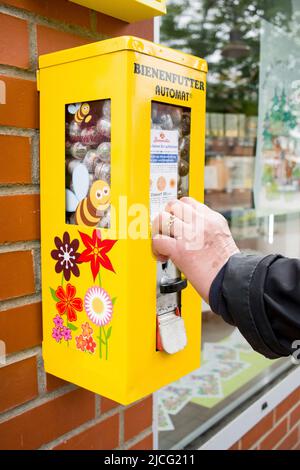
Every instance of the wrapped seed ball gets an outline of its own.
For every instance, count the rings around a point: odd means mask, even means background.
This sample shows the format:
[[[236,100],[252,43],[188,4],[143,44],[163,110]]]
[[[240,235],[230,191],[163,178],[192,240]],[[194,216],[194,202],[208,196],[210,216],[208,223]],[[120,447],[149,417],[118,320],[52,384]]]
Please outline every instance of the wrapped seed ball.
[[[100,220],[99,225],[102,228],[109,228],[110,226],[110,208],[108,208],[104,213]]]
[[[180,159],[179,162],[178,167],[178,171],[179,175],[183,177],[187,175],[189,171],[189,164],[186,160]]]
[[[75,168],[79,163],[80,165],[80,160],[76,159],[73,159],[71,158],[66,160],[66,170],[71,176]]]
[[[102,114],[105,119],[110,120],[111,116],[111,101],[109,100],[105,100],[102,109]]]
[[[95,168],[95,180],[101,180],[105,181],[110,184],[111,176],[111,168],[109,163],[100,162],[99,164],[98,162]]]
[[[110,121],[106,119],[100,118],[97,123],[97,130],[102,140],[110,140],[111,134],[111,125]]]
[[[92,149],[86,153],[86,154],[85,158],[84,158],[82,163],[85,165],[89,173],[93,173],[97,164],[98,164],[100,160],[99,155],[96,150]]]
[[[88,127],[83,129],[81,133],[81,142],[86,145],[91,146],[97,145],[99,143],[100,139],[100,137],[96,127],[94,126],[90,127]]]
[[[72,143],[79,141],[81,137],[81,128],[80,124],[75,121],[72,121],[69,126],[68,132],[69,138]]]
[[[188,112],[184,112],[182,115],[181,129],[184,136],[190,134],[190,124],[191,120],[190,117],[190,113]]]
[[[170,114],[162,114],[161,113],[159,122],[162,127],[162,129],[167,130],[172,130],[174,126],[173,123],[172,119]]]
[[[87,152],[88,151],[88,147],[80,142],[73,143],[70,149],[70,153],[74,159],[82,160]]]
[[[97,151],[102,162],[110,162],[111,154],[111,143],[109,142],[103,142],[98,146]]]
[[[157,105],[157,103],[153,103],[152,106],[151,114],[151,118],[154,123],[157,123],[159,119],[158,103]]]
[[[185,136],[179,140],[179,150],[180,158],[185,159],[183,160],[189,161],[190,143],[190,136]]]
[[[174,108],[173,109],[171,112],[171,117],[173,122],[176,127],[180,125],[181,123],[182,117],[182,113],[183,113],[181,108],[176,108],[178,107]]]

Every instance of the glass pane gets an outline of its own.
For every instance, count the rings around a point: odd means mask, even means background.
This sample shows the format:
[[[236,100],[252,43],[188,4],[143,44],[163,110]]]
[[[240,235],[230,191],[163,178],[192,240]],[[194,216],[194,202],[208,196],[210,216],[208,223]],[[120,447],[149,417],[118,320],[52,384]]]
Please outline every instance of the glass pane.
[[[189,189],[189,164],[190,142],[190,109],[158,102],[152,102],[151,115],[151,154],[150,177],[150,202],[151,220],[162,211],[167,203],[181,196],[188,195]],[[181,291],[177,290],[178,283],[181,279],[181,274],[170,260],[164,263],[157,262],[157,297],[156,301],[157,323],[157,337],[156,351],[166,351],[173,354],[184,348],[186,344],[184,321],[181,317]],[[173,328],[176,339],[170,337]],[[168,329],[168,335],[163,334]]]
[[[174,0],[169,4],[168,15],[162,19],[161,42],[208,60],[205,183],[205,204],[221,212],[227,219],[237,244],[244,252],[265,254],[276,253],[299,258],[300,207],[291,207],[291,199],[296,203],[299,189],[299,141],[300,137],[299,84],[297,77],[300,57],[299,30],[300,0],[279,0],[227,2],[220,0],[213,2],[206,0],[178,2]],[[291,366],[291,359],[268,360],[253,351],[236,329],[211,312],[209,306],[204,303],[202,331],[202,365],[200,369],[158,392],[158,406],[159,449],[184,447],[199,435],[199,440],[191,448],[200,445],[203,433],[211,429],[219,430],[230,413]],[[274,210],[265,213],[256,211],[253,195],[258,179]],[[276,201],[284,202],[278,212]]]
[[[106,228],[110,228],[110,203],[111,167],[110,163],[111,155],[111,100],[98,100],[86,102],[67,104],[65,108],[65,144],[65,164],[66,204],[66,223],[71,224]]]

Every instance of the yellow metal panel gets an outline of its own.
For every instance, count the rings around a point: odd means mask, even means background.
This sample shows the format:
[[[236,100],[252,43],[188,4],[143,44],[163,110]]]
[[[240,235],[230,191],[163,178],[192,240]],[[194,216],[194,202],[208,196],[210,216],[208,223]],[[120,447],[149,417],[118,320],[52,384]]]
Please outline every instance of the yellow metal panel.
[[[128,208],[133,204],[139,203],[149,208],[151,100],[157,101],[191,108],[190,189],[191,196],[203,201],[203,191],[206,73],[202,71],[135,50],[116,50],[115,46],[105,46],[107,51],[111,48],[115,51],[84,56],[87,46],[59,52],[57,66],[55,55],[43,56],[39,62],[44,65],[39,71],[41,145],[41,235],[43,318],[43,356],[47,372],[123,404],[128,404],[154,391],[199,367],[201,328],[200,298],[190,285],[182,293],[182,315],[185,322],[188,340],[187,347],[173,356],[156,350],[156,261],[152,255],[150,231],[145,239],[133,239],[120,232],[122,217],[129,227],[132,218],[122,205],[125,201]],[[108,254],[116,273],[100,267],[101,284],[112,298],[116,298],[113,309],[112,332],[109,342],[109,357],[99,356],[100,345],[98,328],[94,327],[95,353],[83,352],[75,347],[75,335],[79,336],[81,325],[88,319],[85,309],[77,314],[77,319],[73,324],[77,330],[72,332],[72,340],[56,342],[53,337],[53,319],[57,311],[53,293],[62,283],[62,275],[55,272],[51,251],[55,248],[55,237],[62,237],[66,230],[72,239],[79,239],[79,252],[84,250],[79,231],[91,237],[94,229],[85,226],[67,225],[65,219],[65,104],[104,99],[111,98],[112,152],[111,161],[112,173],[111,177],[112,205],[117,209],[117,219],[110,229],[101,229],[102,239],[118,239]],[[79,278],[71,277],[70,283],[76,287],[76,297],[83,299],[87,290],[99,281],[93,281],[89,263],[81,263]],[[157,95],[164,87],[175,88],[185,93],[174,97]],[[185,82],[181,85],[168,82],[165,71],[177,77],[185,77]],[[159,78],[152,78],[146,72],[153,69],[163,71]],[[137,74],[135,63],[145,67],[145,74]],[[204,84],[204,89],[190,86],[196,80]],[[95,46],[94,52],[102,47],[100,43]],[[124,39],[119,39],[116,44],[123,44]]]
[[[133,22],[147,19],[166,14],[166,0],[95,0],[70,0],[73,2],[122,20],[128,22]]]
[[[117,51],[126,50],[131,50],[154,57],[160,58],[168,62],[172,62],[202,71],[207,73],[207,62],[200,58],[159,45],[149,41],[131,36],[123,36],[106,40],[52,53],[40,56],[39,59],[39,69],[73,61],[112,53]]]

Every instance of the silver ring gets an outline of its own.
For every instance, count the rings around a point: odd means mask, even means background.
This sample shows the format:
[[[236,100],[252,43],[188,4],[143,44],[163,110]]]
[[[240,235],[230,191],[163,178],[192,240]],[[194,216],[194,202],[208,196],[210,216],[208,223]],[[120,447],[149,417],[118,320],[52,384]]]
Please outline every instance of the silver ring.
[[[171,232],[171,229],[174,225],[175,219],[175,215],[171,214],[169,219],[168,222],[168,227]]]

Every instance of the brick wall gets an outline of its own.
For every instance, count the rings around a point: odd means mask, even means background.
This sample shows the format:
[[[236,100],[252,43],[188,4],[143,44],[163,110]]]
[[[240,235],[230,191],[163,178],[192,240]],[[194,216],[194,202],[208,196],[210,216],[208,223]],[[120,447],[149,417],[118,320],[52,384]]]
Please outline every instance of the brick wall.
[[[7,357],[6,365],[0,368],[0,449],[34,449],[38,448],[57,449],[152,449],[152,397],[147,398],[129,407],[122,407],[111,401],[65,382],[45,373],[41,353],[41,306],[39,220],[39,154],[38,99],[35,78],[38,54],[50,52],[100,40],[108,36],[132,34],[149,39],[153,38],[153,21],[148,21],[130,25],[79,6],[66,0],[1,0],[0,9],[0,91],[6,88],[6,96],[0,95],[0,112],[0,331],[0,340],[5,341]]]
[[[300,450],[300,387],[291,394],[271,412],[267,415],[255,426],[249,431],[236,443],[232,446],[231,450],[247,450],[251,449],[258,450]]]

